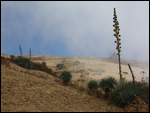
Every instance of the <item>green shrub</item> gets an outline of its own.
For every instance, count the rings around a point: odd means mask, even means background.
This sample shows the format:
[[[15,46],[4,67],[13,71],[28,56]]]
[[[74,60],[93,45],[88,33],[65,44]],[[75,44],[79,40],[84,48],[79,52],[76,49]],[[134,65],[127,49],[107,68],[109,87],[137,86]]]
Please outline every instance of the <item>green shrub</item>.
[[[98,89],[98,86],[97,81],[93,80],[91,80],[88,84],[88,86],[87,84],[88,89],[93,90]]]
[[[42,63],[42,64],[38,62],[31,62],[31,66],[33,70],[38,70],[43,71],[54,76],[56,76],[56,75],[53,71],[53,70],[47,67],[45,63]]]
[[[137,95],[148,104],[149,104],[149,85],[144,83],[136,82],[136,84],[138,88],[138,94]]]
[[[19,56],[17,59],[17,63],[18,65],[27,69],[31,69],[31,63],[30,59],[22,57],[23,56]]]
[[[68,85],[68,84],[72,77],[71,73],[68,71],[63,71],[61,74],[60,79],[62,79],[65,84]]]
[[[100,88],[105,92],[107,93],[109,91],[114,87],[112,86],[117,84],[117,80],[116,82],[115,78],[111,77],[107,77],[109,78],[104,78],[100,80],[99,84],[99,88]]]
[[[111,91],[111,96],[114,102],[118,105],[123,107],[134,102],[132,101],[135,100],[136,96],[140,95],[139,94],[139,89],[136,83],[134,87],[132,82],[121,82],[117,85],[114,85],[114,87]]]
[[[57,67],[60,69],[64,68],[64,64],[57,64],[56,68]]]

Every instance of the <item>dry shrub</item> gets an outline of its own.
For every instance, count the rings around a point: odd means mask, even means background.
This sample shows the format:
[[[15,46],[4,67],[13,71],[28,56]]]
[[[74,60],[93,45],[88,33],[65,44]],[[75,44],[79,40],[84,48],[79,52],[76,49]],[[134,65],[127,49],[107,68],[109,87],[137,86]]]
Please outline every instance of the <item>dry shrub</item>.
[[[83,92],[87,89],[85,87],[80,85],[79,87],[79,91]]]
[[[73,88],[73,82],[71,80],[69,86],[72,86]],[[60,79],[59,78],[59,80],[60,80]]]
[[[35,62],[31,62],[32,67],[31,65],[32,69],[33,70],[38,70],[43,71],[54,76],[56,76],[56,74],[51,70],[53,69],[48,68],[46,64],[46,63],[41,62],[43,63],[36,62],[35,64]]]
[[[104,97],[104,93],[101,93],[103,92],[99,89],[97,89],[96,91],[95,89],[95,94],[97,98],[103,98]]]
[[[114,102],[111,96],[111,93],[109,91],[107,99],[109,105],[110,103],[110,105],[113,104],[114,104]],[[105,99],[105,94],[104,97]]]
[[[17,59],[17,65],[21,66],[22,67],[27,69],[31,69],[31,63],[30,59],[20,56],[18,56]]]
[[[87,89],[87,94],[91,96],[94,96],[95,94],[95,90],[93,89],[94,90]]]
[[[149,104],[149,85],[146,83],[142,83],[138,82],[137,84],[139,88],[139,93],[138,97],[139,95],[141,99],[148,104]]]
[[[1,57],[1,65],[3,65],[7,67],[11,66],[10,65],[10,64],[9,60],[3,57]]]
[[[127,112],[149,112],[149,105],[142,100],[138,95],[135,100],[132,102],[134,103],[124,107],[124,110]]]
[[[46,66],[46,62],[42,62],[42,65],[45,66]]]
[[[77,81],[73,81],[75,82],[71,82],[71,86],[73,86],[75,88],[79,88],[79,85]]]

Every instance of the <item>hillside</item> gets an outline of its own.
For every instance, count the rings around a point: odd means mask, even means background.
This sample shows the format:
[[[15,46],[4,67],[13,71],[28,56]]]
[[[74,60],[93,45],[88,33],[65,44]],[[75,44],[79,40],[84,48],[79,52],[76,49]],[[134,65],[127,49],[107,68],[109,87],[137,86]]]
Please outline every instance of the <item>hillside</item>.
[[[113,62],[108,59],[99,58],[87,57],[64,57],[56,56],[38,55],[33,55],[32,57],[32,61],[40,62],[44,62],[43,61],[47,63],[47,65],[55,71],[64,71],[62,70],[58,70],[56,67],[57,64],[62,63],[63,63],[65,67],[64,70],[68,70],[72,73],[73,77],[72,80],[75,81],[81,81],[81,79],[85,81],[84,82],[86,85],[88,81],[92,79],[98,80],[98,81],[102,78],[109,76],[112,76],[119,80],[119,74],[118,63]],[[146,77],[148,76],[149,78],[149,63],[147,62],[136,61],[126,60],[122,60],[122,67],[123,77],[124,77],[128,80],[132,80],[132,76],[128,66],[127,64],[129,63],[130,64],[132,69],[135,76],[135,80],[137,81],[141,81],[142,76]],[[143,71],[147,73],[144,75],[143,75],[139,72]],[[124,72],[127,72],[127,74],[124,74]],[[27,54],[26,57],[28,57]]]
[[[70,86],[63,86],[59,81],[58,83],[57,78],[56,78],[46,73],[40,71],[30,70],[25,69],[14,64],[8,61],[1,58],[1,112],[60,112],[77,112],[75,111],[82,112],[97,112],[114,111],[116,112],[123,111],[122,109],[117,107],[113,105],[108,104],[108,102],[100,98],[97,98],[93,96],[90,96],[83,92],[79,92],[78,90],[74,89]],[[51,65],[52,60],[50,59],[47,63],[49,67],[52,67],[55,71],[57,70],[54,65],[52,66],[53,62]],[[55,64],[62,62],[57,59],[52,61],[56,63]],[[45,55],[44,58],[46,57]]]

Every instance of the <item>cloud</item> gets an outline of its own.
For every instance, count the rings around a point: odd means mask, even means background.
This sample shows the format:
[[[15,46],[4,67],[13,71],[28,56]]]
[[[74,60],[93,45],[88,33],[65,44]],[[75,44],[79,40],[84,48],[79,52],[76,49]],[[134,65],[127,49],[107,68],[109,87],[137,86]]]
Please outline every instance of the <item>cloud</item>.
[[[113,36],[113,8],[116,7],[118,18],[120,25],[121,32],[122,38],[122,57],[130,59],[149,59],[149,53],[148,44],[149,30],[148,26],[149,24],[149,13],[148,9],[149,7],[148,2],[82,2],[73,1],[71,2],[64,1],[62,2],[51,1],[47,2],[2,2],[2,48],[6,48],[12,45],[5,40],[13,40],[9,38],[12,37],[16,45],[19,43],[24,43],[24,46],[28,46],[32,47],[39,48],[44,51],[55,47],[58,52],[65,51],[66,55],[73,56],[83,56],[104,57],[108,57],[109,53],[115,50],[115,46],[114,42],[115,38]],[[63,47],[57,50],[58,46]],[[63,52],[60,53],[63,57]],[[11,51],[9,48],[7,52]]]

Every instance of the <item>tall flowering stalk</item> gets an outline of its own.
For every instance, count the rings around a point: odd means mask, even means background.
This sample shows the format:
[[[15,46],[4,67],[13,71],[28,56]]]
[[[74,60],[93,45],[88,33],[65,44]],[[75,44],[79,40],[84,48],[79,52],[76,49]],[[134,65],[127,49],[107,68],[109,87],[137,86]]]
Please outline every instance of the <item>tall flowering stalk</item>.
[[[30,59],[31,61],[31,47],[29,53]]]
[[[117,17],[115,7],[114,9],[114,17],[113,19],[114,25],[113,24],[114,29],[114,33],[115,31],[114,35],[116,39],[115,42],[117,44],[116,49],[118,53],[116,54],[118,55],[119,67],[120,81],[122,81],[121,67],[120,57],[121,47],[121,43],[120,42],[121,38],[120,40],[121,35],[119,33],[120,29],[119,26],[119,22],[117,21]]]
[[[22,57],[22,49],[20,44],[19,43],[20,54]]]

